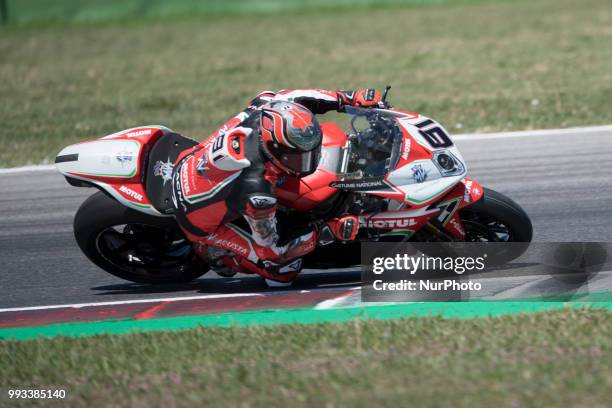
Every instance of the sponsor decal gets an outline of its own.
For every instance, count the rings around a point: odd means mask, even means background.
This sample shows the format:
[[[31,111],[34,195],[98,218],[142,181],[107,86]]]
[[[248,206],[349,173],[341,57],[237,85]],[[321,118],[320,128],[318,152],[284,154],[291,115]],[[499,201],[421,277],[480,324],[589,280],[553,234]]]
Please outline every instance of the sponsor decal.
[[[413,179],[418,183],[422,183],[426,181],[427,177],[427,171],[419,164],[412,166],[411,169],[413,173]]]
[[[198,158],[198,160],[196,166],[196,171],[198,175],[202,176],[206,176],[205,172],[210,170],[210,169],[208,165],[208,157],[205,153],[202,157]]]
[[[154,175],[157,176],[162,177],[163,181],[163,185],[165,186],[166,182],[172,180],[173,168],[174,170],[174,165],[168,157],[168,162],[157,161],[154,167]]]
[[[249,198],[249,199],[254,207],[257,208],[268,208],[276,204],[277,200],[273,197],[263,196],[253,196]]]
[[[410,152],[411,150],[411,139],[407,138],[405,138],[404,141],[405,141],[401,156],[403,160],[407,160]]]
[[[174,188],[172,189],[173,193],[173,202],[177,208],[179,203],[180,204],[183,210],[187,212],[187,207],[185,204],[184,199],[181,188],[180,187],[180,176],[179,178],[178,175],[171,181],[174,185]]]
[[[188,164],[187,166],[185,162],[181,167],[180,175],[182,188],[183,193],[187,196],[189,195],[190,191],[190,186],[188,174]]]
[[[147,135],[149,135],[153,132],[152,131],[151,129],[145,129],[143,130],[133,131],[126,134],[127,137],[129,138]]]
[[[211,243],[213,245],[219,246],[223,248],[227,249],[235,253],[238,253],[244,256],[248,255],[248,248],[244,247],[239,244],[225,239],[219,238],[217,234],[214,233],[206,237],[206,241]]]
[[[123,152],[116,153],[114,157],[121,165],[122,167],[125,163],[132,162],[134,158],[134,157],[131,152],[127,151],[121,151]]]
[[[455,197],[455,199],[440,204],[436,207],[441,211],[437,218],[439,222],[445,225],[449,219],[454,213],[458,207],[459,199]]]
[[[404,228],[414,226],[419,223],[413,218],[397,218],[395,219],[360,219],[360,226],[376,228],[381,229],[387,229]]]
[[[473,181],[472,180],[468,180],[464,185],[465,185],[464,195],[463,200],[468,203],[472,202],[471,201],[471,191],[473,183]],[[475,193],[477,193],[476,190]]]
[[[461,237],[465,237],[465,232],[461,225],[459,224],[455,218],[451,218],[450,221],[450,223],[453,228]]]
[[[375,189],[383,187],[388,187],[381,178],[376,180],[351,180],[335,182],[330,183],[330,186],[333,187],[343,189],[359,189],[364,190],[371,189]]]
[[[123,185],[121,185],[119,189],[120,191],[133,198],[140,202],[144,201],[143,200],[143,196],[135,191]]]

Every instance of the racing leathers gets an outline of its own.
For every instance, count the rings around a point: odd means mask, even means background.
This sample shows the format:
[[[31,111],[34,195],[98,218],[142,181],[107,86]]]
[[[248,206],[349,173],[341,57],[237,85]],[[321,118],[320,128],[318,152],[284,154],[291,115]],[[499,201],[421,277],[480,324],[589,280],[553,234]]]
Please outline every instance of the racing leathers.
[[[177,220],[199,253],[214,262],[213,269],[221,271],[256,273],[269,280],[280,282],[291,282],[301,270],[301,257],[315,249],[318,234],[315,228],[279,234],[276,215],[277,201],[274,190],[277,183],[284,175],[282,171],[268,160],[262,151],[260,130],[261,107],[273,101],[287,101],[299,104],[315,114],[322,114],[332,110],[340,110],[344,105],[365,106],[375,106],[380,100],[380,94],[375,90],[349,91],[329,91],[314,89],[271,92],[263,92],[255,97],[247,108],[229,120],[204,142],[182,153],[176,162],[173,178],[173,189]],[[337,219],[331,221],[330,230],[336,235],[345,232],[341,239],[352,239],[356,233],[356,220]],[[250,233],[229,222],[244,217],[250,229]]]

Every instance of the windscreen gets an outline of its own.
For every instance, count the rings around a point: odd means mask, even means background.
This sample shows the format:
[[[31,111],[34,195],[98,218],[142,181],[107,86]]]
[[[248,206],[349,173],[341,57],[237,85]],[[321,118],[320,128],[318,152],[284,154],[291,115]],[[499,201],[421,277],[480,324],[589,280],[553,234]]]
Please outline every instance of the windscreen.
[[[395,167],[399,158],[399,153],[403,139],[401,130],[395,116],[387,112],[374,109],[351,108],[346,108],[346,113],[349,118],[348,128],[346,132],[349,137],[350,142],[347,173],[359,173],[364,177],[377,177],[385,175],[389,169]]]

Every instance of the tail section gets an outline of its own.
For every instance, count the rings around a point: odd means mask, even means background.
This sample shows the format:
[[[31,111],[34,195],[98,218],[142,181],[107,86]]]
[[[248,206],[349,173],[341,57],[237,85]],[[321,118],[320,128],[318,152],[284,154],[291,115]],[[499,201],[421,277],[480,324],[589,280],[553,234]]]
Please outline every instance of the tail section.
[[[76,186],[94,186],[104,191],[126,206],[153,215],[162,215],[152,204],[144,186],[147,169],[148,154],[155,143],[161,138],[173,132],[162,126],[147,126],[129,129],[98,139],[72,145],[65,148],[58,154],[55,161],[56,167],[66,178],[69,183]]]

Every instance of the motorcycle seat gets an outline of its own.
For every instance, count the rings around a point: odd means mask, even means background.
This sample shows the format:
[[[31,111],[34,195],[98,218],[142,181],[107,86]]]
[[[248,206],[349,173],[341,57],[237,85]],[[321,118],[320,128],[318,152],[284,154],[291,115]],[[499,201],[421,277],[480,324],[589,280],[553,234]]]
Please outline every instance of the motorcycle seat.
[[[198,144],[198,142],[173,132],[169,132],[164,134],[158,141],[154,143],[148,156],[148,161],[145,176],[145,190],[151,203],[156,210],[163,214],[173,214],[175,209],[172,198],[172,182],[171,178],[175,161],[181,152]]]

